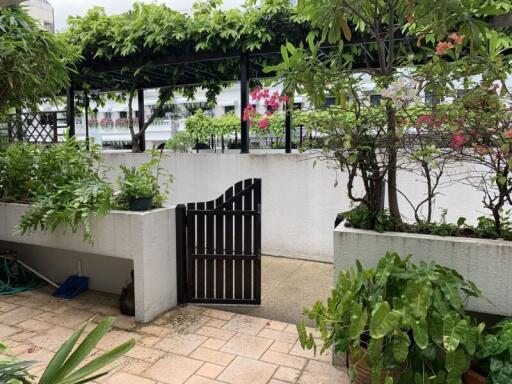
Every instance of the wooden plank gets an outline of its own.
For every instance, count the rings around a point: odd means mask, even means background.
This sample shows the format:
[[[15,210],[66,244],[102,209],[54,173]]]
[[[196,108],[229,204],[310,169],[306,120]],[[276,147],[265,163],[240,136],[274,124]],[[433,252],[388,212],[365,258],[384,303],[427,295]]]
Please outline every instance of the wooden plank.
[[[233,255],[233,223],[234,221],[233,216],[226,216],[225,219],[225,242],[224,240],[225,254],[228,255]],[[233,290],[233,273],[234,261],[225,261],[225,299],[234,299]],[[229,199],[233,196],[234,192],[233,187],[230,187],[225,193],[225,200]],[[231,210],[234,203],[230,203],[226,208]]]
[[[244,299],[252,299],[253,274],[252,270],[253,266],[253,262],[248,260],[244,260]],[[253,236],[252,227],[252,216],[244,216],[244,229],[243,227],[244,235],[244,255],[248,255],[252,254],[252,234]],[[251,189],[251,193],[244,195],[243,207],[244,211],[247,210],[253,210],[252,201],[253,203],[252,194],[252,189],[253,179],[246,179],[244,182],[244,189]]]
[[[254,298],[258,304],[261,304],[261,179],[255,179],[254,181],[255,185],[254,190],[254,207],[259,213],[254,219],[254,226],[253,230],[254,234],[253,245],[254,246],[253,250],[254,254],[259,255],[258,259],[254,261]]]
[[[214,298],[215,268],[215,262],[212,258],[206,261],[206,298]],[[214,227],[215,223],[213,215],[206,215],[206,254],[214,254],[214,243],[215,229]],[[206,206],[207,210],[213,210],[215,206],[214,201],[207,201]]]
[[[205,214],[197,214],[197,220],[196,225],[197,229],[196,246],[196,254],[205,254]],[[197,298],[205,298],[205,261],[201,259],[197,259],[197,271],[196,275],[197,283]],[[205,204],[205,202],[197,203],[197,209],[201,210],[205,210]]]
[[[187,285],[186,283],[187,291],[187,297],[189,300],[196,297],[196,268],[195,259],[191,256],[196,252],[195,248],[196,234],[195,226],[196,216],[193,214],[189,214],[187,217],[187,262],[188,268]],[[188,209],[195,209],[195,203],[188,203],[187,206]]]
[[[224,216],[220,214],[215,214],[215,252],[220,255],[224,255]],[[225,260],[221,258],[217,258],[215,262],[216,272],[215,274],[216,278],[216,284],[215,297],[218,299],[224,299],[224,276]],[[223,203],[224,199],[224,196],[220,196],[220,197],[216,199],[215,205],[217,206]]]
[[[235,264],[234,268],[235,270],[234,275],[235,287],[234,298],[239,299],[243,298],[243,260],[235,260],[234,264]],[[242,255],[243,249],[243,222],[241,216],[235,216],[234,241],[235,246],[234,253],[237,255]],[[240,212],[243,208],[243,203],[241,197],[234,201],[234,209]],[[235,184],[235,194],[242,192],[243,188],[243,182],[241,181]]]

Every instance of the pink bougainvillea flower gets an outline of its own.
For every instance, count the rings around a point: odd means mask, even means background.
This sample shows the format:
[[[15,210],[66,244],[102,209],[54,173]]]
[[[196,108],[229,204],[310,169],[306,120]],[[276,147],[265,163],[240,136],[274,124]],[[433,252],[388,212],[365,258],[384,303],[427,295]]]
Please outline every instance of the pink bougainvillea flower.
[[[512,129],[508,130],[503,134],[508,138],[512,138]]]
[[[251,119],[255,117],[256,115],[256,110],[254,106],[255,105],[250,104],[244,109],[243,114],[243,120],[246,121]]]
[[[456,133],[458,134],[455,134],[453,138],[452,137],[451,145],[453,148],[458,149],[463,147],[467,140],[466,136],[460,133]]]
[[[260,120],[258,124],[258,127],[263,130],[267,129],[269,125],[269,120],[265,118],[264,118]]]
[[[253,89],[250,94],[251,98],[256,101],[260,100],[262,97],[261,92],[261,88],[257,87]]]
[[[458,45],[462,44],[465,37],[465,35],[459,35],[455,32],[454,32],[450,34],[450,38],[454,43]]]
[[[446,50],[453,48],[453,44],[450,42],[438,42],[437,46],[436,47],[436,55],[441,56],[445,54]]]

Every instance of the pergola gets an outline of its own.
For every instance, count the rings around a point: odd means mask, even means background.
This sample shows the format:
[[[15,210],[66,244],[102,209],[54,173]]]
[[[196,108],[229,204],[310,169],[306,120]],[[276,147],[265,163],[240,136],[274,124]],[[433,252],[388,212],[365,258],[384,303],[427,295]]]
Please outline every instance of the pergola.
[[[269,47],[255,52],[242,52],[234,50],[226,52],[195,52],[178,55],[169,55],[157,57],[146,57],[137,59],[137,65],[143,65],[137,84],[138,107],[141,112],[144,108],[144,90],[149,89],[163,88],[169,86],[169,80],[166,74],[171,73],[178,67],[185,68],[184,75],[177,84],[172,85],[181,88],[201,85],[195,80],[199,77],[205,78],[210,77],[218,81],[226,83],[239,81],[241,85],[240,103],[242,112],[249,103],[249,83],[251,79],[262,79],[270,75],[263,73],[262,59],[278,61],[281,57],[278,49]],[[74,116],[76,91],[85,91],[81,84],[88,84],[88,91],[111,92],[127,91],[127,84],[133,81],[133,77],[125,71],[127,60],[116,60],[109,62],[102,60],[90,60],[82,63],[78,74],[74,76],[71,85],[67,91],[67,111],[70,134],[75,134],[75,121]],[[241,118],[240,143],[242,153],[249,153],[249,123]],[[291,110],[287,110],[286,115],[286,152],[291,153]],[[205,63],[227,66],[231,68],[230,75],[226,75],[225,72],[206,71],[202,68]],[[138,119],[139,129],[143,128],[144,118]],[[85,95],[85,104],[88,105],[88,97]],[[88,130],[88,123],[86,115],[86,133]]]

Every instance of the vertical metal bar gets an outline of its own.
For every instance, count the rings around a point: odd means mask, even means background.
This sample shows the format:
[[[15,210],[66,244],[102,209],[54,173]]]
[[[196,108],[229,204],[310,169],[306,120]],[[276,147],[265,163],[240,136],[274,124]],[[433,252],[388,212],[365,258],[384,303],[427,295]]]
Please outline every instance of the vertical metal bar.
[[[71,80],[71,83],[67,90],[67,123],[69,130],[69,136],[74,138],[75,134],[75,91],[73,82]]]
[[[139,132],[143,131],[145,121],[144,108],[144,90],[142,89],[138,89],[138,95],[137,93],[138,103],[138,118]],[[139,139],[139,147],[140,151],[144,152],[146,148],[145,135],[145,133],[142,133]]]
[[[243,116],[244,111],[248,104],[249,100],[249,92],[248,88],[249,76],[249,58],[248,54],[243,54],[240,58],[240,72],[241,94],[241,153],[249,153],[249,121],[244,121]]]
[[[182,305],[186,303],[186,284],[187,280],[186,278],[187,274],[186,251],[186,219],[187,221],[186,212],[186,205],[181,204],[176,207],[176,250],[177,280],[177,296],[178,304]]]
[[[192,299],[196,298],[196,283],[197,279],[196,264],[196,258],[193,256],[196,251],[196,219],[197,215],[189,212],[186,216],[187,224],[187,252],[186,257],[187,271],[186,286],[187,290],[186,295],[187,299]],[[187,207],[189,211],[190,210],[195,210],[196,207],[196,203],[188,203]]]
[[[16,124],[16,132],[17,140],[19,141],[23,141],[23,116],[21,108],[16,108],[15,120]]]
[[[254,299],[257,304],[261,304],[261,204],[262,200],[261,183],[261,179],[254,179],[255,186],[254,189],[254,207],[257,211],[257,214],[254,218],[254,229],[253,227],[254,235],[254,249],[253,253],[258,256],[254,263]]]
[[[89,97],[86,91],[84,94],[84,108],[85,128],[85,135],[86,145],[87,149],[90,149],[89,132],[88,109],[89,111]]]
[[[291,114],[292,112],[288,102],[286,106],[285,125],[285,153],[291,153],[292,146],[291,141]]]
[[[300,132],[299,135],[300,133],[299,143],[299,147],[302,148],[303,144],[303,126],[302,124],[298,127],[300,128]]]

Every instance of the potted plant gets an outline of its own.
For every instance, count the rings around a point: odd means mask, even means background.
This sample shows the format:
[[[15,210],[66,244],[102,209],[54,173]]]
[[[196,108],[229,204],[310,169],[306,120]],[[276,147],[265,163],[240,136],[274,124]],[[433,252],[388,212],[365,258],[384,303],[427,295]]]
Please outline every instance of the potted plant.
[[[156,151],[152,153],[152,157],[150,161],[141,165],[139,168],[122,165],[120,167],[122,174],[118,181],[120,188],[119,200],[122,206],[125,205],[132,211],[145,211],[155,207],[160,207],[167,195],[167,188],[169,183],[172,182],[172,176],[160,167],[161,160],[163,151]],[[166,176],[164,183],[165,188],[163,192],[159,188],[159,179],[162,175]]]
[[[476,359],[471,369],[464,375],[464,384],[481,384],[488,383],[495,384],[512,382],[512,320],[508,319],[502,321],[492,328],[481,338],[476,351]]]
[[[477,287],[454,270],[432,263],[412,264],[409,257],[402,259],[395,253],[388,252],[379,262],[377,268],[365,270],[358,261],[356,270],[352,269],[341,272],[336,286],[326,304],[318,302],[310,309],[305,309],[305,314],[317,324],[323,344],[322,351],[332,347],[337,354],[346,354],[353,382],[360,384],[393,383],[415,383],[438,382],[461,383],[462,377],[469,367],[484,329],[484,324],[475,325],[465,312],[464,305],[470,297],[481,297],[481,293]],[[316,350],[316,344],[312,334],[307,332],[305,324],[301,323],[297,326],[302,347]]]

